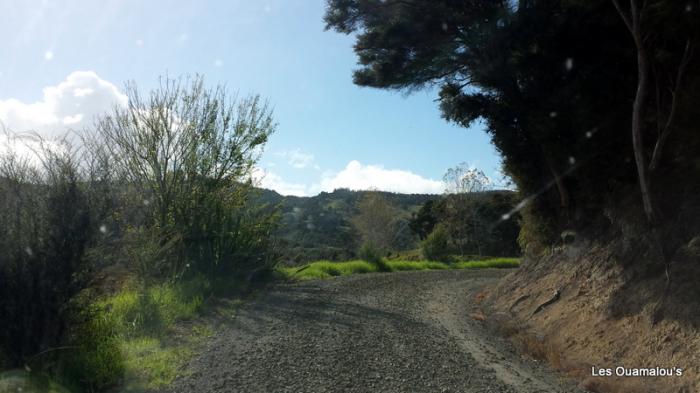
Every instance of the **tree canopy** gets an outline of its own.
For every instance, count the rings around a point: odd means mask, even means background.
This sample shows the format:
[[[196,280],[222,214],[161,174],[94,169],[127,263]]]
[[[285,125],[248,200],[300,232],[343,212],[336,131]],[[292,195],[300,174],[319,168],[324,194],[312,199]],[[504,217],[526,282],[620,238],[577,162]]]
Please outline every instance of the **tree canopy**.
[[[626,25],[611,0],[580,1],[576,0],[467,1],[429,0],[329,0],[325,17],[327,28],[356,36],[355,50],[360,66],[354,73],[353,81],[359,85],[410,92],[425,87],[439,86],[439,106],[445,119],[467,127],[475,121],[483,121],[494,145],[502,156],[504,171],[512,178],[539,222],[536,236],[551,240],[565,227],[583,226],[602,216],[602,208],[616,193],[637,191],[636,151],[628,132],[637,82],[637,51]],[[653,72],[648,76],[652,91],[644,102],[643,132],[647,143],[641,146],[643,156],[651,157],[665,124],[671,119],[676,130],[664,149],[672,151],[663,155],[651,181],[659,185],[651,191],[667,194],[669,190],[661,179],[697,170],[690,152],[700,144],[695,127],[698,115],[688,108],[697,101],[698,59],[685,49],[700,41],[696,22],[699,10],[690,3],[658,0],[641,2],[641,23],[645,28],[644,43]],[[677,82],[680,67],[684,70],[682,84]],[[632,4],[623,1],[621,7],[627,10]]]

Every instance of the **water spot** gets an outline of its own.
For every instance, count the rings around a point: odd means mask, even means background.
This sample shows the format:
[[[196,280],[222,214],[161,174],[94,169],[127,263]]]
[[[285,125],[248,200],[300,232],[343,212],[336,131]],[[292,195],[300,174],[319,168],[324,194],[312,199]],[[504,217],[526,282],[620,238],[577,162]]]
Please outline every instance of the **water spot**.
[[[100,225],[99,230],[101,233],[105,234],[107,233],[107,229],[106,225],[102,224],[104,225]]]
[[[564,64],[567,71],[571,71],[572,70],[574,65],[573,58],[568,58],[565,60],[565,64]]]
[[[593,134],[591,131],[587,131],[585,134],[586,138],[590,138],[589,139],[593,136]]]
[[[150,205],[150,200],[148,199],[144,199],[143,201],[143,205],[146,206]]]
[[[44,54],[44,59],[48,61],[52,60],[54,56],[54,54],[51,50],[47,50]]]
[[[26,252],[28,256],[33,256],[33,251],[30,247],[26,247],[25,249],[25,253]]]
[[[222,67],[224,63],[223,64],[223,60],[219,59],[216,59],[213,64],[214,64],[215,67]]]
[[[496,23],[497,27],[501,28],[505,26],[505,21],[504,23],[503,19],[499,18]]]
[[[443,22],[442,25],[442,29],[443,31],[447,31],[448,30],[448,26],[446,22]]]
[[[510,219],[511,215],[507,213],[501,216],[502,221],[506,221],[506,220]]]
[[[569,164],[573,165],[577,162],[576,161],[575,157],[571,156],[568,159]]]
[[[552,111],[552,113],[551,111],[549,115],[550,117],[551,118],[555,118],[559,115],[558,114],[556,111]]]
[[[137,39],[135,42],[136,46],[141,47],[144,45],[144,41],[140,39]]]
[[[694,9],[693,8],[692,4],[687,4],[685,8],[686,12],[690,12]]]

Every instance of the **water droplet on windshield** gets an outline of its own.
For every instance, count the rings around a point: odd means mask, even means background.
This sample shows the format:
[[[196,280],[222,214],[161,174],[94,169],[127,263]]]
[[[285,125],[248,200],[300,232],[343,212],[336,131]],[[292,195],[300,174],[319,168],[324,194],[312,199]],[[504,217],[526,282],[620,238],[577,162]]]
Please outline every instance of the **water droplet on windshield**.
[[[573,58],[567,58],[565,62],[565,67],[567,71],[571,71],[572,70],[574,65],[573,60]]]

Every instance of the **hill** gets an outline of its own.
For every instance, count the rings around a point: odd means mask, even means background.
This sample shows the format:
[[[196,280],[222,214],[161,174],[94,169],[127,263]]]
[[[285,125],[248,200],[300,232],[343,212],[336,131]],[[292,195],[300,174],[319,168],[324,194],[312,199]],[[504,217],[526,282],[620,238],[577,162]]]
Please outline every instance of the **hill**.
[[[371,192],[380,194],[396,211],[397,229],[395,236],[395,252],[415,249],[418,245],[419,238],[409,227],[408,222],[426,202],[442,200],[445,196],[430,194],[406,194],[371,191],[354,191],[346,189],[337,189],[332,192],[324,192],[312,197],[283,196],[272,190],[260,189],[260,199],[264,204],[279,206],[281,215],[277,236],[284,264],[296,264],[321,259],[344,260],[356,257],[356,250],[359,245],[358,235],[351,223],[351,219],[357,212],[357,204],[364,195]],[[515,199],[515,193],[511,191],[489,191],[480,194],[484,202],[492,201],[495,196],[505,197],[508,203],[497,212],[498,217],[511,209]],[[511,242],[515,243],[516,231]]]

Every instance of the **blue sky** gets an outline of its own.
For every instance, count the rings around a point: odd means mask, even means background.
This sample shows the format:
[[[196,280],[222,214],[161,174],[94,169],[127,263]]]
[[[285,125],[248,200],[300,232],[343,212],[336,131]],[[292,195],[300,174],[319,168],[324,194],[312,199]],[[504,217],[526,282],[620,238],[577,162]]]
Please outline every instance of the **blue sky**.
[[[286,194],[311,195],[337,187],[384,189],[405,192],[441,192],[440,180],[447,168],[466,161],[498,180],[498,157],[480,126],[467,130],[444,122],[435,104],[436,91],[422,91],[411,95],[353,86],[350,75],[356,66],[351,37],[324,30],[322,18],[326,3],[321,0],[224,1],[144,1],[140,0],[46,1],[1,1],[0,32],[4,38],[0,44],[0,119],[13,130],[32,128],[51,135],[66,127],[87,127],[94,116],[122,98],[119,92],[125,81],[133,80],[144,90],[155,86],[159,75],[203,74],[209,84],[223,83],[241,95],[259,93],[273,104],[278,127],[258,165],[262,184]]]

